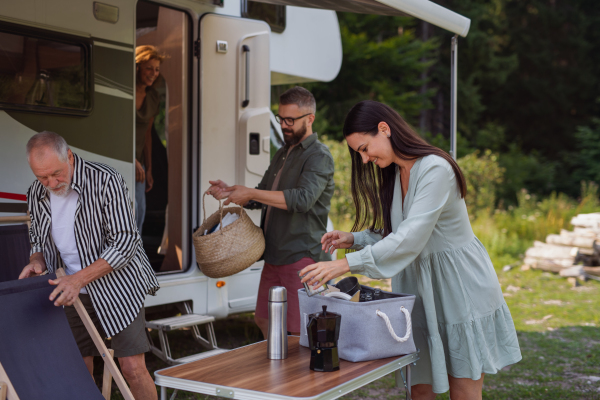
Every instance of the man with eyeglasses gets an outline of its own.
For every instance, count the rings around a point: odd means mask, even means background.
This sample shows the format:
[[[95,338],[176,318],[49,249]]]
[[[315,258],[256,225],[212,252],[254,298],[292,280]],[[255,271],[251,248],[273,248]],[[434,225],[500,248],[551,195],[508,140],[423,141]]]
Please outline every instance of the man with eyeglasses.
[[[229,186],[220,180],[210,182],[212,186],[206,191],[218,199],[227,198],[225,204],[233,203],[250,208],[262,208],[261,225],[265,235],[266,246],[264,254],[265,263],[261,277],[255,315],[255,320],[266,339],[268,328],[268,293],[271,286],[286,286],[288,307],[287,331],[299,336],[301,324],[297,291],[303,287],[297,273],[306,266],[326,259],[327,255],[321,249],[321,237],[325,234],[330,203],[334,188],[334,165],[333,158],[328,148],[318,140],[317,135],[311,130],[315,119],[316,103],[313,95],[306,89],[297,86],[281,94],[279,101],[279,112],[275,118],[281,125],[285,143],[274,156],[269,167],[257,188],[250,188],[239,185]]]

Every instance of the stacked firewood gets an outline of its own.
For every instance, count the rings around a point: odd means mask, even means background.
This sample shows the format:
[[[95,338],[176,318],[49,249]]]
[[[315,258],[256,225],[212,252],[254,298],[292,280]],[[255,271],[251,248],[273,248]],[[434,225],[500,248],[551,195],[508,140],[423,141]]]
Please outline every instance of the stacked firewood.
[[[600,280],[600,212],[590,214],[580,214],[571,219],[571,223],[574,227],[574,231],[561,230],[560,234],[552,234],[548,235],[545,242],[535,241],[533,246],[526,251],[522,269],[526,270],[532,268],[561,274],[561,276],[585,279],[591,278]]]

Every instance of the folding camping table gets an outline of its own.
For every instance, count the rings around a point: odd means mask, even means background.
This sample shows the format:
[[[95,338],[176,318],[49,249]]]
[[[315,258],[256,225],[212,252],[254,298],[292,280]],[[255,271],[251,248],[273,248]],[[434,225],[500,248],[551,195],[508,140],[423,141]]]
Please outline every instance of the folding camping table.
[[[340,370],[333,372],[314,372],[309,369],[310,359],[310,349],[299,345],[299,336],[288,336],[288,358],[284,360],[267,360],[267,342],[263,341],[193,362],[163,369],[155,372],[155,384],[161,388],[161,400],[167,400],[167,388],[243,400],[262,400],[266,399],[289,400],[295,399],[312,400],[324,400],[335,399],[399,369],[406,366],[406,385],[410,389],[410,365],[418,360],[418,353],[376,360],[354,363],[340,360]]]

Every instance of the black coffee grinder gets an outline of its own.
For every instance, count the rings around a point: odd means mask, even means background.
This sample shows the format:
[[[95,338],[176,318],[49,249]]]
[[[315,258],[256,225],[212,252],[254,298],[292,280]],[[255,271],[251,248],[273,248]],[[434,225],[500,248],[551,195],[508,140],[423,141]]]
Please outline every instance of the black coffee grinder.
[[[337,344],[339,338],[341,319],[341,315],[331,312],[327,312],[327,306],[323,305],[323,311],[309,315],[309,322],[307,326],[307,332],[309,344],[311,351],[310,369],[316,371],[323,372],[327,372],[339,370],[339,358]]]

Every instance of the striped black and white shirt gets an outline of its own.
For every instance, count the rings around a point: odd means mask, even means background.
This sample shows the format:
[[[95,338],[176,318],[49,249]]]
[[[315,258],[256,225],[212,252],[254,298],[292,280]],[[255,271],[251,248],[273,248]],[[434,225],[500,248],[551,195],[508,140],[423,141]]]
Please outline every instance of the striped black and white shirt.
[[[135,318],[143,306],[147,294],[154,295],[159,288],[159,284],[145,252],[133,216],[128,190],[123,177],[111,167],[104,164],[86,161],[74,154],[74,171],[71,186],[79,195],[75,215],[74,227],[77,247],[83,269],[100,258],[106,260],[114,270],[110,273],[90,283],[86,287],[103,328],[107,336],[111,337],[126,328]],[[57,268],[65,267],[58,250],[52,239],[51,228],[52,217],[48,190],[37,180],[29,188],[27,198],[31,221],[30,235],[31,253],[42,252],[49,272],[55,272]]]

